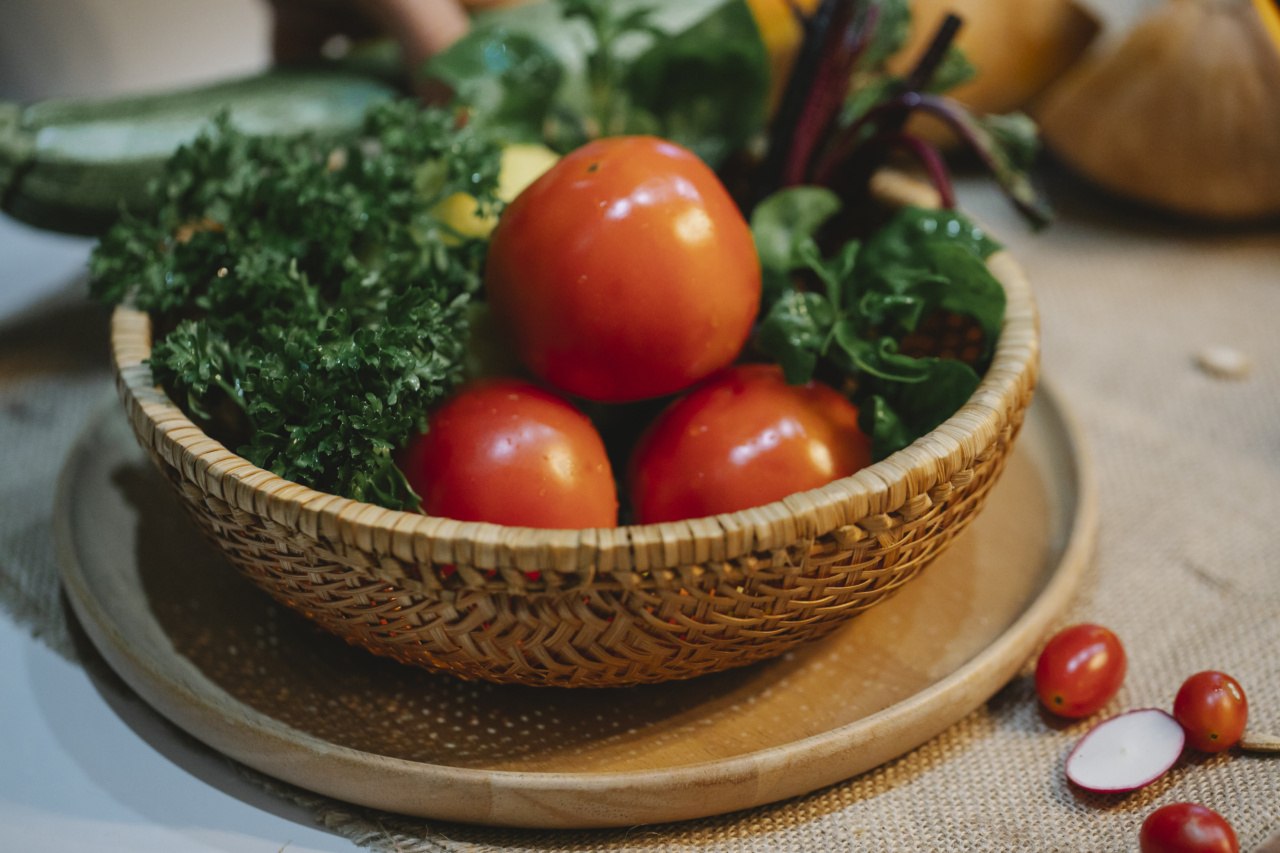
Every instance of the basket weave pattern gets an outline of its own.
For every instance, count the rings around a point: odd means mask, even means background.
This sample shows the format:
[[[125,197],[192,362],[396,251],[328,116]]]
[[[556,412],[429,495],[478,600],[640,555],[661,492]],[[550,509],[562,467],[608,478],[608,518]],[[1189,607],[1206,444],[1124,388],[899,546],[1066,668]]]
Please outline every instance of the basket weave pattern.
[[[577,531],[532,530],[397,512],[306,489],[255,467],[203,433],[152,382],[149,369],[150,322],[146,315],[120,307],[112,320],[112,342],[119,389],[137,438],[203,531],[246,576],[281,602],[357,645],[404,662],[466,677],[539,685],[610,686],[684,678],[767,659],[829,632],[914,579],[979,512],[1004,466],[1036,384],[1039,352],[1035,306],[1024,278],[1008,256],[996,255],[990,264],[1010,296],[1005,325],[991,368],[971,401],[952,418],[911,447],[849,478],[745,512],[664,524]]]

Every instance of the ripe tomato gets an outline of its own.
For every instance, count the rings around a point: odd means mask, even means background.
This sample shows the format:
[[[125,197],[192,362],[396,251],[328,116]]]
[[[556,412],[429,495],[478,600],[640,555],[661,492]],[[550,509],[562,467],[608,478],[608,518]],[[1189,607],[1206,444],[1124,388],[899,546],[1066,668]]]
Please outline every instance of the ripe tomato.
[[[1205,671],[1196,674],[1187,679],[1180,688],[1174,701],[1174,716],[1186,732],[1188,743],[1195,749],[1210,752],[1224,751],[1234,745],[1241,739],[1247,723],[1248,705],[1244,691],[1235,679],[1221,672]]]
[[[724,370],[670,405],[641,436],[629,463],[629,494],[638,523],[652,523],[724,513],[769,503],[801,490],[816,488],[870,464],[870,441],[857,427],[857,409],[841,394],[817,381],[801,386],[788,385],[776,365],[744,365]]]
[[[1127,658],[1122,645],[1114,633],[1103,627],[1091,624],[1081,624],[1066,628],[1052,637],[1038,659],[1035,674],[1036,691],[1047,709],[1060,716],[1075,718],[1091,715],[1103,707],[1119,690],[1127,671]]]
[[[508,330],[524,363],[535,375],[566,392],[603,402],[631,401],[677,392],[732,362],[744,344],[759,309],[761,274],[749,226],[716,175],[694,154],[672,143],[649,137],[613,137],[592,142],[561,159],[505,208],[490,241],[486,273],[487,298],[498,323]]]
[[[414,438],[397,459],[412,488],[421,496],[423,513],[466,521],[485,521],[514,526],[573,529],[616,526],[618,504],[615,483],[602,440],[589,419],[562,398],[520,379],[489,379],[465,387],[430,415],[428,432]]]
[[[1145,820],[1140,830],[1139,839],[1141,853],[1238,853],[1240,845],[1230,824],[1216,812],[1198,804],[1183,802],[1164,806],[1151,813]]]

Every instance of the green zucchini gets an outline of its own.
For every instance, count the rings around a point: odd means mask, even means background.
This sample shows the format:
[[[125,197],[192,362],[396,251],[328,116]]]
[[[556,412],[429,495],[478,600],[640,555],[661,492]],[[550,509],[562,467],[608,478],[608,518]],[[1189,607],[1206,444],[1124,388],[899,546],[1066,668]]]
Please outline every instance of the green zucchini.
[[[195,138],[221,111],[227,111],[235,125],[252,134],[294,135],[305,131],[335,136],[358,129],[366,107],[374,101],[396,96],[399,90],[384,80],[344,70],[315,68],[279,70],[182,91],[98,100],[56,100],[25,106],[0,101],[0,208],[17,219],[43,229],[90,235],[101,234],[125,209],[143,213],[148,207],[147,183],[160,174],[166,159],[181,145]]]

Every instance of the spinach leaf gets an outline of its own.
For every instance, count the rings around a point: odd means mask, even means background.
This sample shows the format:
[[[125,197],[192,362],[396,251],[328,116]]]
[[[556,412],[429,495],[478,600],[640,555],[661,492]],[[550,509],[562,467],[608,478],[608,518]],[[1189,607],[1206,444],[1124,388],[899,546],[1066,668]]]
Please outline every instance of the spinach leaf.
[[[958,360],[929,357],[918,359],[921,378],[911,383],[892,383],[872,378],[858,400],[860,428],[872,438],[873,459],[879,460],[907,446],[942,423],[957,411],[972,395],[980,383],[980,376],[970,365]]]
[[[871,326],[880,326],[891,321],[904,332],[915,331],[920,319],[935,311],[941,310],[970,317],[978,323],[984,335],[984,358],[989,356],[1001,329],[1005,307],[1005,292],[965,237],[957,234],[951,241],[935,239],[922,243],[910,259],[877,266],[870,260],[864,268],[864,286],[861,307]]]
[[[520,139],[538,138],[562,153],[598,136],[638,133],[659,135],[687,146],[715,168],[762,129],[769,84],[768,56],[748,5],[742,0],[561,0],[557,2],[520,4],[477,15],[469,34],[426,64],[424,73],[443,80],[480,113],[499,102],[504,116],[520,116]],[[469,59],[497,50],[506,41],[536,41],[561,70],[549,107],[544,108],[546,74],[528,93],[517,75],[495,80],[483,63]],[[521,109],[514,105],[533,97],[537,106]]]
[[[648,111],[658,134],[691,150],[714,167],[726,160],[763,127],[770,82],[768,56],[749,7],[743,2],[727,3],[689,29],[659,41],[632,64],[624,83],[634,107]]]
[[[825,354],[838,315],[830,302],[818,294],[790,290],[775,302],[758,328],[756,338],[757,347],[781,365],[789,384],[803,384],[811,379],[820,356]]]
[[[875,0],[877,18],[871,41],[859,62],[860,67],[870,70],[880,70],[886,62],[903,48],[909,36],[912,18],[909,0]]]
[[[826,258],[820,254],[813,235],[839,206],[825,190],[801,187],[781,191],[760,203],[752,222],[763,269],[785,276],[780,293],[767,306],[755,333],[755,348],[780,364],[789,383],[808,382],[823,363],[856,383],[853,400],[860,408],[860,426],[872,437],[875,460],[904,447],[951,416],[973,394],[1002,327],[1006,294],[983,260],[998,247],[980,228],[959,213],[906,208],[864,242],[849,241]],[[924,320],[941,311],[967,316],[981,328],[986,346],[973,365],[955,359],[913,355],[900,349],[906,336],[919,330]]]
[[[842,203],[834,192],[823,187],[801,186],[782,190],[768,197],[755,207],[751,216],[751,227],[762,270],[764,292],[761,304],[767,309],[790,285],[790,273],[805,266],[800,254],[802,243],[812,240],[818,229],[841,209]]]
[[[472,108],[474,119],[489,127],[495,137],[511,142],[541,142],[543,128],[564,75],[564,67],[551,49],[529,35],[494,29],[466,38],[434,59],[431,68],[434,75],[451,82],[458,97]]]
[[[908,206],[900,210],[893,219],[867,239],[861,257],[867,268],[881,268],[897,264],[910,266],[924,245],[938,241],[944,241],[962,245],[984,260],[1000,248],[999,244],[989,236],[984,228],[956,211]]]

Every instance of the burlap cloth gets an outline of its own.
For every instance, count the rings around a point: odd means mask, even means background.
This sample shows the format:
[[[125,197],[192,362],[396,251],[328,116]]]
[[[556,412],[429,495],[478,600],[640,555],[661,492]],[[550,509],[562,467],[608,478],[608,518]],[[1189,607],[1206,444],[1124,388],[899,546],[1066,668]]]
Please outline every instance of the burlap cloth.
[[[987,188],[966,182],[962,199],[1000,234],[1029,271],[1043,310],[1044,372],[1083,425],[1100,486],[1100,532],[1095,563],[1067,619],[1100,621],[1121,635],[1130,656],[1129,678],[1108,712],[1145,706],[1168,707],[1183,678],[1209,667],[1234,673],[1249,694],[1252,728],[1280,734],[1280,352],[1280,227],[1213,232],[1122,209],[1059,178],[1054,183],[1061,221],[1044,235],[1031,235]],[[1055,724],[1040,712],[1026,671],[984,706],[926,745],[874,771],[796,799],[752,810],[688,823],[611,831],[533,832],[434,823],[356,808],[259,778],[263,785],[312,806],[319,821],[369,849],[380,851],[1003,851],[1134,851],[1140,821],[1157,805],[1183,800],[1199,801],[1227,815],[1249,851],[1280,830],[1280,758],[1229,752],[1212,758],[1190,756],[1150,787],[1126,796],[1087,796],[1064,780],[1062,761],[1087,724]],[[15,620],[70,655],[50,527],[55,476],[74,437],[108,388],[104,314],[72,297],[0,330],[0,601]],[[1197,364],[1197,354],[1213,344],[1231,346],[1250,357],[1253,369],[1240,379],[1216,378]]]

